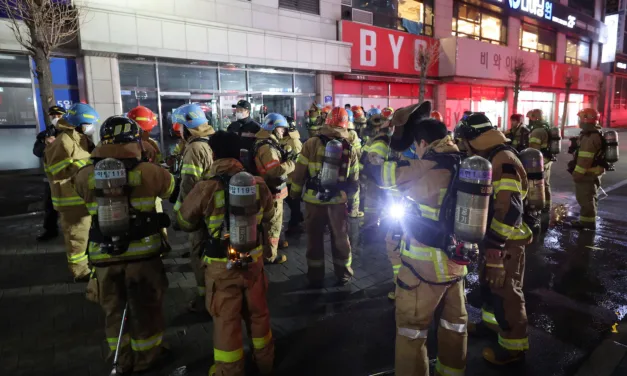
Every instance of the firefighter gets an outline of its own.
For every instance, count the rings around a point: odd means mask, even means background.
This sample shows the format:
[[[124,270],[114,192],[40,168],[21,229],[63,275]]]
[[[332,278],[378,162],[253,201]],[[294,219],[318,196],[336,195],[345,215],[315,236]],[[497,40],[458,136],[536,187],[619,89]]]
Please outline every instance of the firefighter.
[[[105,335],[112,355],[116,348],[124,309],[128,307],[126,329],[120,345],[119,366],[121,373],[141,372],[153,367],[167,353],[161,344],[165,328],[163,302],[168,283],[160,255],[164,250],[159,227],[170,222],[166,215],[155,212],[155,198],[167,199],[174,190],[174,179],[167,170],[154,164],[141,161],[140,128],[134,121],[122,116],[112,116],[104,122],[100,130],[101,142],[91,155],[93,164],[80,170],[75,178],[77,194],[84,199],[90,214],[93,218],[90,234],[89,261],[95,268],[100,303],[105,313]],[[120,176],[120,168],[126,177],[121,183],[110,175]],[[119,197],[113,189],[106,189],[115,183],[122,193]],[[112,234],[120,235],[117,239]],[[110,166],[118,164],[114,169]]]
[[[266,262],[273,264],[280,264],[287,261],[286,255],[278,253],[278,249],[283,219],[283,201],[288,194],[287,185],[287,175],[294,171],[295,163],[281,146],[279,141],[284,135],[289,127],[286,118],[279,114],[271,113],[265,117],[261,130],[256,135],[256,141],[253,147],[254,164],[256,168],[256,173],[263,177],[273,195],[275,209],[267,234],[268,240],[265,251]]]
[[[360,106],[353,106],[351,110],[352,110],[354,116],[354,120],[355,130],[359,136],[359,133],[360,135],[362,129],[366,126],[367,122],[367,118],[365,113],[362,107]]]
[[[421,209],[402,222],[413,230],[405,233],[400,244],[402,264],[398,273],[396,293],[396,323],[397,327],[395,369],[397,375],[429,375],[429,359],[427,355],[427,335],[437,307],[443,305],[438,330],[438,353],[435,368],[436,375],[463,375],[466,361],[467,323],[463,279],[467,272],[466,267],[452,261],[436,239],[440,239],[437,229],[446,228],[436,215],[442,204],[442,192],[446,192],[452,177],[452,171],[441,167],[451,161],[461,161],[458,150],[443,123],[434,119],[428,119],[431,107],[428,101],[419,106],[415,105],[398,110],[392,122],[402,126],[402,138],[391,142],[390,146],[399,151],[407,150],[413,143],[420,160],[404,161],[386,161],[379,165],[368,162],[365,169],[379,185],[386,189],[393,189],[410,198]]]
[[[239,100],[236,105],[231,105],[235,110],[236,121],[232,123],[228,126],[227,131],[237,133],[242,139],[241,145],[244,150],[252,150],[252,147],[255,141],[255,136],[260,129],[260,124],[255,121],[251,116],[251,110],[252,108],[251,103],[245,100]]]
[[[599,122],[600,116],[599,112],[591,108],[581,110],[578,114],[579,122],[579,127],[581,131],[578,142],[578,148],[573,159],[569,164],[575,186],[576,199],[581,208],[578,222],[574,221],[570,224],[575,228],[595,230],[598,199],[597,192],[600,186],[600,181],[601,177],[605,172],[605,168],[602,166],[601,155],[603,147],[603,138]]]
[[[318,123],[318,119],[321,115],[321,110],[318,105],[314,102],[309,109],[308,114],[307,126],[309,137],[312,137],[318,134],[320,127],[317,123]]]
[[[305,223],[307,235],[307,253],[308,277],[312,287],[321,287],[324,276],[324,230],[328,225],[331,235],[331,244],[335,274],[339,284],[347,284],[354,274],[351,265],[351,248],[347,232],[347,204],[355,199],[359,176],[359,162],[356,151],[352,149],[348,139],[348,115],[343,108],[334,108],[327,118],[325,126],[320,130],[320,135],[306,141],[298,158],[295,171],[292,177],[292,197],[299,197],[305,189],[303,199],[306,204],[306,212]],[[334,158],[324,157],[333,150]],[[335,170],[337,179],[332,179]],[[332,158],[336,164],[330,164]]]
[[[348,128],[347,126],[349,136],[348,140],[352,147],[357,153],[358,159],[360,159],[362,152],[361,148],[362,148],[361,140],[358,135],[354,121],[354,114],[352,110],[346,110],[349,118]],[[364,213],[359,210],[360,206],[360,188],[358,184],[358,190],[355,196],[355,199],[351,201],[349,208],[348,207],[349,217],[354,219],[363,217]]]
[[[552,160],[552,156],[549,151],[550,135],[550,131],[551,127],[545,119],[541,109],[535,109],[528,113],[530,130],[531,132],[529,136],[529,147],[540,150],[544,156],[544,173],[545,195],[545,206],[543,210],[544,213],[549,213],[551,206],[551,190],[550,183]]]
[[[76,192],[71,180],[79,170],[89,162],[90,152],[93,146],[88,136],[94,133],[95,125],[98,121],[98,114],[90,105],[78,103],[71,107],[63,117],[56,122],[57,138],[44,149],[44,167],[50,186],[53,207],[60,215],[62,232],[64,236],[68,265],[75,281],[86,281],[89,277],[88,257],[86,253],[91,218],[83,200]]]
[[[176,122],[182,124],[181,136],[186,142],[181,161],[181,178],[179,192],[173,211],[177,212],[187,196],[197,182],[210,176],[210,169],[213,162],[212,152],[208,142],[210,136],[215,133],[213,127],[209,124],[201,107],[197,104],[186,104],[175,110],[173,116]],[[206,229],[202,228],[189,234],[189,240],[191,248],[190,260],[197,284],[197,297],[189,305],[189,310],[193,312],[199,312],[204,310],[205,285],[204,270],[201,259],[203,245],[207,237]]]
[[[436,111],[431,111],[430,116],[430,118],[434,119],[440,122],[444,122],[443,118],[440,112]]]
[[[151,138],[150,134],[157,124],[157,115],[155,114],[149,109],[143,106],[137,106],[127,113],[128,118],[135,121],[139,126],[141,130],[141,136],[143,147],[149,162],[157,163],[158,164],[164,162],[164,160],[158,142]]]
[[[319,115],[314,126],[310,128],[310,138],[316,136],[320,133],[320,129],[325,125],[326,119],[329,114],[332,110],[332,106],[326,106],[320,110]]]
[[[480,288],[483,305],[482,310],[482,322],[476,324],[470,323],[468,330],[469,334],[480,335],[493,330],[498,333],[498,345],[492,345],[483,349],[483,358],[494,364],[501,365],[523,360],[525,351],[529,348],[527,333],[527,319],[524,296],[522,291],[525,260],[525,246],[531,243],[532,239],[531,229],[523,222],[523,204],[528,188],[527,175],[522,164],[510,147],[506,145],[507,140],[502,132],[498,131],[484,114],[474,113],[462,119],[458,132],[469,155],[478,155],[489,160],[492,165],[492,177],[493,193],[490,204],[490,220],[485,238],[480,247]]]
[[[504,134],[510,141],[510,145],[519,152],[529,147],[530,133],[529,129],[524,125],[524,119],[522,114],[514,114],[510,116],[510,122],[511,126],[509,130]]]
[[[247,323],[255,360],[262,375],[270,374],[273,368],[274,348],[266,296],[268,280],[264,272],[261,241],[263,234],[257,231],[257,225],[270,226],[275,210],[273,197],[263,179],[244,172],[244,168],[238,160],[240,155],[239,139],[235,134],[219,131],[208,141],[216,159],[211,168],[211,174],[214,178],[196,184],[178,212],[178,223],[185,231],[192,231],[199,226],[205,226],[214,242],[208,242],[203,259],[207,281],[213,281],[206,287],[213,290],[212,298],[207,297],[206,306],[213,318],[214,325],[213,338],[215,364],[210,368],[209,375],[244,375],[244,352],[242,340],[242,318]],[[233,183],[241,173],[247,175],[252,182],[254,210],[247,213],[253,216],[253,232],[257,241],[249,252],[251,258],[247,268],[240,268],[228,257],[226,248],[220,249],[219,244],[229,220],[224,214],[229,213],[232,217],[236,211],[230,204],[234,197],[226,192],[234,187]],[[228,247],[232,249],[237,246],[232,243]],[[230,239],[238,238],[231,235]],[[223,200],[213,199],[219,197]]]
[[[285,117],[289,125],[288,132],[281,138],[280,142],[282,146],[286,151],[289,150],[291,160],[296,160],[302,149],[302,143],[300,140],[300,134],[297,129],[293,118],[289,117]],[[301,224],[304,220],[304,219],[301,209],[301,199],[296,200],[288,195],[285,200],[290,210],[290,218],[288,225],[287,233],[302,233],[302,228]],[[288,194],[291,190],[291,179],[293,172],[288,175]]]

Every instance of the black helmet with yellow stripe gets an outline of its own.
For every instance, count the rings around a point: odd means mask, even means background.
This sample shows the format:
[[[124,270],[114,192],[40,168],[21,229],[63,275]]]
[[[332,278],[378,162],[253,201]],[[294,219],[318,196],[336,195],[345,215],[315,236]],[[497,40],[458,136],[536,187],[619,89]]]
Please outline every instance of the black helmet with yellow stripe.
[[[123,116],[112,116],[105,120],[100,129],[100,136],[102,144],[120,144],[136,142],[140,141],[140,127],[135,121]]]

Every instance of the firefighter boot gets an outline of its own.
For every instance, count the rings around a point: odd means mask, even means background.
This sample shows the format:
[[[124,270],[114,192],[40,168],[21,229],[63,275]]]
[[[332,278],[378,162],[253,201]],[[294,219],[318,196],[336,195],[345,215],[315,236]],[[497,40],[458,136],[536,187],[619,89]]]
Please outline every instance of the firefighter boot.
[[[505,365],[518,362],[523,361],[525,357],[525,351],[516,351],[508,350],[498,345],[492,345],[483,349],[482,354],[485,360],[493,364],[498,365]]]

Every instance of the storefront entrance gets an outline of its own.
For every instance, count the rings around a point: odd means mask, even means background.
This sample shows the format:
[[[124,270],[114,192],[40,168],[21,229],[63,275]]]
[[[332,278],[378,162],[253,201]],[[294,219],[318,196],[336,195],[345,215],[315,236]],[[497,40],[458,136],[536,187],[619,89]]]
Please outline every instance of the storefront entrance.
[[[446,112],[444,115],[446,125],[449,130],[453,130],[463,115],[464,111],[482,112],[487,116],[494,125],[502,129],[505,124],[506,114],[505,89],[501,87],[495,87],[454,84],[448,84],[447,89]]]

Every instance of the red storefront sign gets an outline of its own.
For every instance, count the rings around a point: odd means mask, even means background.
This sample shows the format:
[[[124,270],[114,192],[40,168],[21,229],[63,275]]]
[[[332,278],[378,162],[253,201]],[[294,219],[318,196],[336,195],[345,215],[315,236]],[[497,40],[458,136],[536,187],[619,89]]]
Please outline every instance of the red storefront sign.
[[[384,82],[366,82],[368,81],[362,83],[362,94],[365,95],[379,96],[383,96],[388,97],[388,84]]]
[[[423,48],[438,43],[435,39],[383,28],[347,21],[341,21],[341,40],[353,44],[351,51],[351,68],[355,70],[394,73],[408,75],[419,75],[420,69],[416,59],[415,52],[419,48]],[[429,70],[428,76],[438,76],[438,66],[436,62]]]
[[[419,84],[390,83],[389,94],[388,93],[388,83],[384,82],[366,81],[334,79],[334,94],[340,95],[368,96],[418,98],[419,94]],[[434,85],[426,85],[425,92],[425,98],[432,99],[433,97]]]
[[[572,77],[573,82],[572,89],[598,91],[599,80],[603,80],[603,73],[597,70],[561,63],[554,62],[546,60],[540,60],[539,71],[539,78],[538,83],[533,86],[537,86],[564,89],[566,80],[569,76]]]

